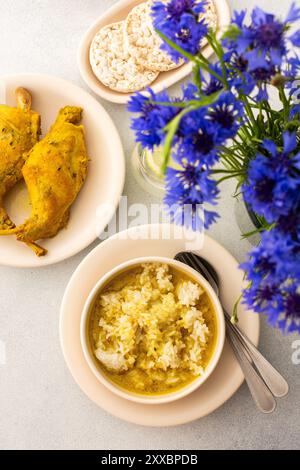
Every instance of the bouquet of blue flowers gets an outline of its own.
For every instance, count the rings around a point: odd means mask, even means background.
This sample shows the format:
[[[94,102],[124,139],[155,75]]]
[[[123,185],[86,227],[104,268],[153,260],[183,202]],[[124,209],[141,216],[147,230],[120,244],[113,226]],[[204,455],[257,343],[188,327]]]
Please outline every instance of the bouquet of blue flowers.
[[[150,89],[146,93],[137,93],[131,98],[128,109],[136,114],[131,122],[138,142],[145,148],[152,150],[158,146],[163,146],[163,168],[166,183],[165,206],[180,208],[171,214],[176,223],[186,223],[194,229],[208,228],[218,217],[217,211],[206,207],[217,203],[220,183],[229,178],[237,178],[237,193],[242,193],[246,204],[255,214],[260,223],[258,230],[261,234],[260,244],[249,253],[248,260],[241,265],[249,283],[243,294],[243,301],[256,312],[266,314],[271,324],[287,332],[300,331],[300,141],[299,137],[300,113],[299,97],[300,87],[300,59],[294,49],[300,47],[300,30],[293,31],[293,23],[300,19],[300,9],[293,3],[284,22],[258,8],[253,9],[249,22],[244,11],[235,13],[231,24],[220,40],[199,15],[205,11],[205,0],[166,0],[154,3],[152,10],[154,26],[163,40],[162,47],[177,61],[182,58],[193,63],[193,81],[182,87],[182,97],[172,98],[165,92],[156,94]],[[213,64],[202,55],[200,46],[205,36],[217,57]],[[277,92],[281,106],[275,108],[270,103],[269,92],[272,86]],[[187,205],[191,209],[188,221],[183,219],[183,209]],[[172,158],[178,165],[169,165]],[[204,205],[205,210],[197,210]],[[236,311],[232,317],[236,321]]]

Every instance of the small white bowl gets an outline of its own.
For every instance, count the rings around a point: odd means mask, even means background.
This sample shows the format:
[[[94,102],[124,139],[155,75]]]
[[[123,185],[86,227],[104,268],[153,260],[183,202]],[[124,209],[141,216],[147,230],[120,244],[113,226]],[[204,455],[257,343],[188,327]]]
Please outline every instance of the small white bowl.
[[[94,74],[89,59],[89,53],[91,44],[94,37],[101,28],[109,24],[125,20],[129,12],[137,5],[146,0],[120,0],[97,19],[93,25],[87,31],[81,41],[78,52],[78,64],[79,70],[83,79],[93,92],[106,100],[116,103],[123,104],[127,103],[132,93],[122,93],[112,90],[100,82]],[[169,87],[189,75],[192,70],[192,64],[188,63],[176,69],[166,72],[160,73],[158,77],[150,86],[157,93]],[[229,5],[227,0],[213,0],[217,11],[218,21],[218,38],[226,29],[230,22],[231,14]],[[213,50],[209,45],[202,48],[202,54],[207,58],[213,55]]]
[[[223,310],[218,298],[210,285],[198,272],[186,265],[176,260],[168,258],[151,256],[147,257],[133,259],[117,266],[101,277],[89,295],[85,303],[81,319],[80,330],[80,338],[84,356],[91,370],[97,379],[111,391],[121,397],[138,403],[149,404],[159,404],[171,402],[181,398],[191,393],[207,380],[215,368],[220,358],[223,349],[225,338],[225,324]],[[98,361],[94,354],[90,343],[89,324],[92,308],[98,294],[106,283],[118,274],[138,265],[151,262],[152,263],[165,263],[190,276],[204,288],[212,303],[217,319],[217,339],[213,355],[202,376],[196,378],[193,382],[182,388],[173,392],[160,394],[149,396],[128,391],[118,386],[107,378],[102,371]]]

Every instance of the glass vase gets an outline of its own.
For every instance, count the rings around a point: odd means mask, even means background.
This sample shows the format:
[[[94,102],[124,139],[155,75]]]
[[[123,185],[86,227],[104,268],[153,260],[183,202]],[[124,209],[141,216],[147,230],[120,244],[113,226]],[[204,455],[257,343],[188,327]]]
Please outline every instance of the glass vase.
[[[164,175],[163,174],[159,164],[159,159],[155,160],[153,157],[153,153],[148,150],[144,149],[138,144],[134,149],[131,160],[132,169],[136,180],[141,187],[146,191],[156,196],[161,197],[163,196],[165,189]],[[158,148],[156,152],[160,152]]]
[[[256,215],[246,203],[241,195],[240,195],[235,198],[235,205],[234,209],[235,213],[235,217],[240,230],[242,236],[248,235],[247,238],[251,245],[255,246],[259,244],[260,238],[260,233],[253,233],[262,227],[260,222]]]

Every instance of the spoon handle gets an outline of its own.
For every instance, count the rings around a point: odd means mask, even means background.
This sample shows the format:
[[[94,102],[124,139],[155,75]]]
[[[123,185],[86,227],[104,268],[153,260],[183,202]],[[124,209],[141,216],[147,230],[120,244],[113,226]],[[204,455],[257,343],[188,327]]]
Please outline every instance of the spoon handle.
[[[226,322],[228,326],[233,333],[246,350],[255,366],[260,373],[264,381],[274,396],[279,398],[288,394],[289,388],[288,384],[282,376],[270,363],[259,351],[251,341],[237,326],[232,324],[228,313],[224,311],[225,315]]]
[[[276,402],[272,394],[261,377],[254,368],[252,363],[243,348],[243,347],[231,329],[227,326],[227,336],[242,370],[244,374],[249,389],[254,401],[261,412],[266,413],[270,413],[274,411],[276,407]]]

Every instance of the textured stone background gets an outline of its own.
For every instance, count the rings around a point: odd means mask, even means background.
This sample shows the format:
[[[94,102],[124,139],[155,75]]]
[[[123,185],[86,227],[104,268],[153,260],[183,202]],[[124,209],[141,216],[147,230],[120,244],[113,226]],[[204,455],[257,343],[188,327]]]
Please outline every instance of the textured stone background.
[[[6,342],[6,365],[0,365],[0,449],[15,449],[151,449],[292,449],[299,448],[300,428],[299,394],[300,378],[300,366],[293,365],[291,360],[292,350],[291,346],[296,337],[283,337],[263,323],[261,339],[261,349],[277,368],[283,372],[290,382],[290,395],[279,402],[276,412],[270,416],[264,416],[256,410],[245,384],[223,407],[204,419],[179,427],[159,430],[132,425],[112,417],[92,403],[75,384],[64,362],[59,343],[58,329],[59,309],[64,290],[71,275],[78,264],[93,247],[92,246],[68,261],[55,266],[38,270],[22,270],[0,267],[0,341]],[[93,21],[112,4],[115,0],[7,0],[1,4],[0,27],[1,34],[0,49],[0,73],[37,72],[52,74],[71,80],[84,87],[77,68],[76,53],[79,42],[83,34]],[[210,234],[230,250],[241,261],[250,246],[248,242],[241,242],[239,229],[234,216],[234,203],[231,197],[233,187],[229,185],[224,186],[219,208],[222,218],[211,230]],[[133,147],[133,138],[129,130],[129,117],[123,106],[102,102],[119,128],[128,161]],[[232,8],[252,7],[257,4],[279,14],[286,14],[290,0],[231,0]],[[153,199],[136,185],[128,165],[127,178],[124,194],[128,195],[130,201],[149,203]]]

